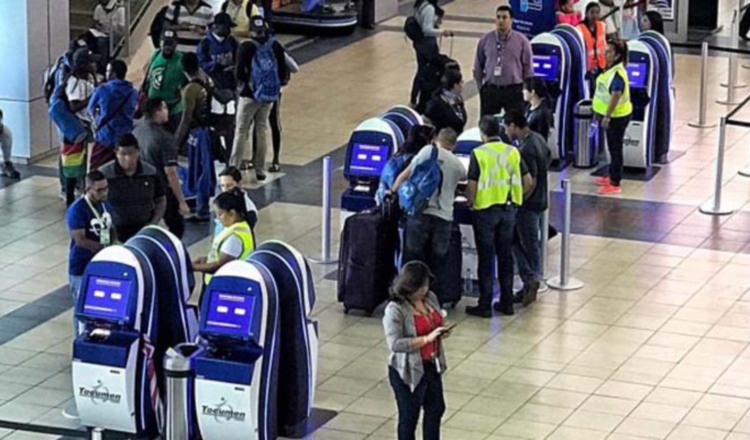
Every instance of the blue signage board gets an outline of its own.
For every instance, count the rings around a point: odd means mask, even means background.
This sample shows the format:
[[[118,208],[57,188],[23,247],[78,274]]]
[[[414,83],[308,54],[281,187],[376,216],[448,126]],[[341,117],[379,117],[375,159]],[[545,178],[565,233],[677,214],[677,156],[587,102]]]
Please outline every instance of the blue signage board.
[[[510,0],[510,5],[514,12],[513,27],[516,31],[523,33],[529,38],[545,32],[551,31],[556,25],[556,19],[555,0]]]

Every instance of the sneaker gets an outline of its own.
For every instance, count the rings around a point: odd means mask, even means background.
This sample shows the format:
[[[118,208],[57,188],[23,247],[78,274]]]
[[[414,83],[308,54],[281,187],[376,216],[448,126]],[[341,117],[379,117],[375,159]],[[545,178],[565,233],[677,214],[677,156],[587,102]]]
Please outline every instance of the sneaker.
[[[603,186],[598,189],[597,193],[601,195],[613,195],[620,194],[621,192],[621,186],[608,185],[607,186]]]
[[[20,179],[20,173],[16,170],[11,162],[6,162],[4,166],[2,171],[2,175],[8,178],[17,180]]]
[[[514,293],[514,303],[516,304],[520,304],[522,303],[525,296],[526,290],[527,292],[528,287],[525,283],[523,288]]]
[[[531,304],[537,300],[537,295],[540,285],[540,281],[531,281],[526,287],[522,301],[522,306],[526,307]]]
[[[483,318],[491,318],[492,314],[491,310],[483,308],[479,306],[466,306],[465,312],[469,315],[475,316]]]
[[[511,316],[514,315],[514,308],[512,304],[508,306],[502,305],[499,301],[493,304],[493,309],[498,312],[502,314],[507,316]]]
[[[611,180],[609,176],[602,176],[604,177],[599,177],[595,180],[595,184],[598,186],[610,186],[611,184]]]
[[[280,165],[277,163],[273,163],[268,169],[268,171],[273,173],[280,172]]]
[[[256,170],[256,179],[260,182],[265,181],[266,179],[266,175],[263,171],[259,170]]]

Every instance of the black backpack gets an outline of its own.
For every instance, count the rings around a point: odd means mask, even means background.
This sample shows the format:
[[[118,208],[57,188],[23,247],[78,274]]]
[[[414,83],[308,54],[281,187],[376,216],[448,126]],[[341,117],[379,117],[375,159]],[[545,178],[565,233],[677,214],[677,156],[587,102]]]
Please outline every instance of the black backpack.
[[[155,48],[159,48],[162,34],[164,30],[164,25],[166,21],[166,13],[171,5],[175,5],[175,10],[172,24],[176,24],[179,16],[181,5],[180,1],[176,1],[171,4],[163,7],[159,11],[155,16],[149,28],[149,35]]]
[[[407,37],[413,42],[418,43],[424,38],[424,34],[422,28],[417,19],[415,15],[412,15],[407,18],[404,24],[404,31]]]

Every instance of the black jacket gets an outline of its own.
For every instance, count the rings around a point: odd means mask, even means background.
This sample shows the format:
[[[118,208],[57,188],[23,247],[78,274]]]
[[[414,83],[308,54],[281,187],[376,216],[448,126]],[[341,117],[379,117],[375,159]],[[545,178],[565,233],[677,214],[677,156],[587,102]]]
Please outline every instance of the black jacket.
[[[459,134],[463,132],[467,119],[467,114],[463,100],[459,97],[456,104],[453,106],[441,97],[441,90],[438,90],[427,104],[424,115],[427,116],[435,127],[437,132],[443,128],[450,127]]]
[[[252,98],[253,94],[251,88],[251,77],[252,61],[257,49],[255,45],[250,41],[244,41],[239,47],[237,55],[237,63],[235,73],[239,90],[240,97]],[[285,49],[277,40],[273,40],[273,50],[276,58],[279,77],[281,84],[287,84],[290,74],[285,61]],[[252,38],[262,45],[267,42],[267,37],[261,38]]]
[[[533,110],[532,111],[529,105],[526,110],[526,117],[531,130],[540,134],[545,140],[549,140],[550,131],[553,125],[553,116],[548,106],[548,102],[545,100],[540,106]]]

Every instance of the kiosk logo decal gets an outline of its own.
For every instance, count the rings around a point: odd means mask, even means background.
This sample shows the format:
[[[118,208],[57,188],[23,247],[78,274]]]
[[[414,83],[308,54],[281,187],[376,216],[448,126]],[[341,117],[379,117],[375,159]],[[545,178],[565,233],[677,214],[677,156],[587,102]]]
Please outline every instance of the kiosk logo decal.
[[[217,423],[231,422],[233,421],[242,422],[246,419],[246,413],[237,411],[235,411],[231,405],[227,403],[225,398],[222,398],[220,403],[213,407],[202,405],[202,415],[213,416]]]
[[[105,387],[101,380],[97,380],[97,385],[91,388],[79,387],[79,395],[83,397],[87,397],[91,399],[92,403],[97,404],[95,405],[104,404],[110,402],[114,404],[119,404],[121,401],[121,395],[112,393],[110,393],[107,387]]]

